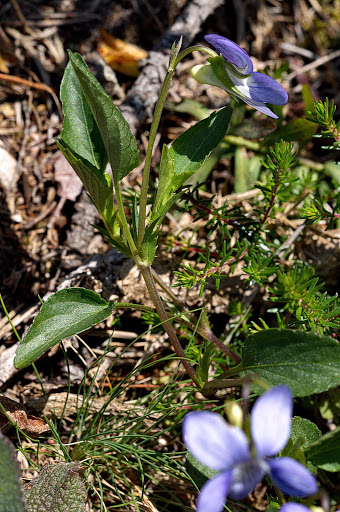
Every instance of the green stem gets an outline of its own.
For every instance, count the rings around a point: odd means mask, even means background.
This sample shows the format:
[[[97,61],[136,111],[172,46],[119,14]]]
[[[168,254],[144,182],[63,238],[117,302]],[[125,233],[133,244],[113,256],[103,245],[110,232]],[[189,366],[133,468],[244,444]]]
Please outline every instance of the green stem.
[[[150,171],[153,147],[165,101],[175,68],[170,65],[162,87],[159,98],[156,105],[153,120],[151,125],[148,145],[145,158],[145,162],[143,172],[143,176],[141,188],[140,199],[139,218],[137,248],[140,253],[145,231],[146,212],[147,202],[147,198],[149,183]]]
[[[207,47],[199,45],[195,45],[188,48],[184,50],[180,53],[176,59],[175,64],[175,68],[179,62],[189,54],[193,52],[194,51],[202,51],[208,54],[212,57],[216,57],[219,55],[215,51]]]
[[[168,320],[168,317],[166,312],[162,301],[159,295],[151,272],[150,267],[140,266],[140,269],[142,274],[151,298],[156,308],[158,315],[176,353],[180,359],[188,374],[192,380],[198,388],[200,387],[196,378],[195,371],[187,359],[186,355],[182,347],[172,326]]]
[[[137,249],[140,254],[145,231],[146,213],[148,189],[149,185],[150,169],[154,143],[165,101],[176,66],[186,56],[193,51],[203,51],[207,53],[211,56],[217,56],[216,52],[206,47],[197,45],[188,48],[182,52],[175,58],[170,58],[170,62],[167,74],[163,83],[159,98],[156,105],[153,120],[151,125],[148,145],[146,153],[143,174],[140,197],[138,232]]]
[[[123,233],[126,238],[128,244],[133,258],[137,265],[141,263],[141,261],[134,241],[125,215],[123,203],[121,193],[120,183],[115,181],[115,191],[118,210],[119,219],[120,223]]]
[[[163,290],[170,297],[173,302],[179,309],[184,312],[190,321],[190,324],[196,326],[197,333],[201,335],[205,339],[212,343],[225,353],[233,360],[238,364],[241,362],[241,358],[235,353],[225,344],[221,342],[219,338],[215,336],[208,326],[204,325],[197,325],[197,318],[186,309],[181,302],[172,291],[164,282],[152,268],[151,271],[154,279]],[[187,325],[189,324],[184,321],[180,322]]]
[[[138,304],[130,303],[115,303],[114,306],[114,308],[119,309],[126,309],[124,308],[139,310],[141,311],[154,313],[156,312],[155,308]]]

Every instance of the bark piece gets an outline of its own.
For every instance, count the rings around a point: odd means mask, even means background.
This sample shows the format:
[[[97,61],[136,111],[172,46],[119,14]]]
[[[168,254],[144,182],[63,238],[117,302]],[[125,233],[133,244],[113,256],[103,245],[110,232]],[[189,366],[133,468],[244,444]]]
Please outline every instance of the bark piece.
[[[224,4],[223,0],[192,0],[178,17],[175,22],[165,33],[160,41],[155,46],[153,50],[150,54],[141,73],[128,93],[124,101],[119,107],[123,115],[129,124],[132,131],[135,134],[140,126],[146,119],[152,115],[153,109],[158,99],[161,86],[166,74],[169,60],[169,52],[174,41],[179,41],[180,37],[183,36],[183,41],[182,48],[189,46],[199,31],[204,21],[219,7]]]
[[[81,407],[87,407],[88,411],[93,414],[100,412],[107,401],[107,398],[98,397],[89,399],[87,404],[84,403],[83,397],[72,393],[62,392],[58,393],[51,393],[50,395],[29,399],[26,404],[28,408],[33,410],[40,414],[49,418],[53,416],[60,417],[64,413],[65,416],[70,416],[76,414]],[[125,412],[133,407],[117,399],[113,399],[103,412],[103,414],[111,414],[119,412]]]
[[[16,350],[19,345],[19,341],[13,345],[5,350],[0,356],[0,388],[5,383],[18,371],[13,365],[15,354],[16,356]],[[12,327],[8,324],[9,326],[9,330]]]

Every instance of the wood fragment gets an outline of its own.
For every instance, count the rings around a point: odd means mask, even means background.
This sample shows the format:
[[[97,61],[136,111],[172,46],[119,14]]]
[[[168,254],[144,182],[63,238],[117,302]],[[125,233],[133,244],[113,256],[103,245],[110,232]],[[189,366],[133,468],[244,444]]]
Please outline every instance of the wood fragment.
[[[0,356],[0,387],[8,381],[18,370],[13,366],[14,359],[16,352],[17,347],[19,346],[19,341],[13,345],[5,350]]]
[[[62,392],[60,393],[52,393],[47,396],[43,396],[36,398],[29,399],[26,404],[28,408],[38,414],[51,418],[52,416],[61,417],[64,411],[64,416],[70,416],[76,414],[81,408],[86,408],[89,414],[94,414],[103,410],[103,414],[107,415],[119,412],[125,412],[135,406],[133,406],[117,399],[112,399],[104,411],[103,408],[108,401],[108,397],[91,397],[88,401],[84,401],[84,397],[72,393]]]
[[[305,73],[313,70],[319,67],[324,65],[329,62],[339,57],[340,57],[340,51],[339,49],[327,55],[320,57],[314,61],[309,63],[304,66],[299,68],[299,69],[292,72],[285,78],[285,83],[291,82],[294,78],[303,73]]]
[[[224,4],[223,0],[211,0],[207,3],[206,0],[192,0],[178,17],[175,22],[165,33],[162,38],[156,45],[146,61],[143,70],[126,96],[124,102],[120,105],[120,109],[123,115],[128,122],[133,133],[136,133],[139,127],[147,118],[151,117],[153,110],[158,98],[162,83],[166,75],[169,59],[169,52],[174,41],[178,41],[182,35],[183,39],[182,48],[189,46],[199,31],[204,21],[219,7]]]

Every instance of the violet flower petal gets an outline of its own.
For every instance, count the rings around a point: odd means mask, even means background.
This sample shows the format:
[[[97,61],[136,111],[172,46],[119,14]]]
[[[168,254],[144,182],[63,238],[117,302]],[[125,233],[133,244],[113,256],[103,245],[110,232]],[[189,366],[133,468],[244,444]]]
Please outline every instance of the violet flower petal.
[[[248,441],[243,431],[236,427],[230,427],[225,421],[220,414],[206,411],[199,411],[186,414],[183,421],[183,439],[188,448],[195,458],[203,464],[217,471],[227,471],[233,467],[236,463],[248,460],[250,457]]]
[[[229,93],[242,99],[244,102],[253,107],[258,111],[274,119],[277,119],[278,117],[271,109],[264,104],[264,103],[252,100],[248,98],[244,98],[235,94],[234,92],[233,94]]]
[[[255,72],[250,77],[241,78],[233,73],[233,71],[229,68],[225,68],[228,74],[233,83],[244,97],[248,99],[249,98],[255,101],[264,102],[264,103],[268,102],[275,105],[283,105],[287,103],[288,99],[288,94],[278,82],[272,78],[261,73]]]
[[[226,501],[231,479],[231,472],[223,472],[218,475],[205,483],[201,489],[197,501],[197,512],[220,512],[224,509],[224,505]]]
[[[289,503],[285,503],[279,510],[279,512],[310,512],[310,509],[304,505],[297,503],[291,502],[287,502]]]
[[[246,79],[245,80],[249,89],[249,94],[252,100],[263,102],[266,103],[270,103],[274,105],[283,105],[287,103],[288,99],[288,94],[280,84],[274,79],[262,73],[254,72],[251,76]]]
[[[205,40],[212,46],[228,61],[238,68],[238,71],[245,75],[250,75],[253,71],[253,65],[251,60],[246,51],[239,46],[234,42],[226,38],[219,35],[213,34],[205,36]]]
[[[249,97],[249,88],[244,86],[244,80],[240,80],[239,78],[234,78],[234,74],[227,70],[231,80],[237,84],[233,89],[230,88],[220,81],[216,76],[211,65],[198,65],[193,67],[190,72],[194,79],[202,83],[203,83],[221,88],[227,92],[231,97],[239,98],[246,103],[253,107],[257,110],[273,118],[278,118],[278,116],[271,111],[264,103],[253,100]]]
[[[267,462],[262,459],[257,459],[253,458],[248,461],[235,466],[232,471],[232,479],[229,492],[230,497],[234,499],[241,499],[247,497],[248,494],[255,489],[256,485],[261,482],[269,468]]]
[[[286,494],[298,497],[306,497],[315,494],[318,490],[317,482],[314,476],[309,471],[307,468],[297,461],[288,457],[280,457],[280,458],[269,460],[268,462],[270,469],[269,473],[275,485]]]
[[[276,454],[285,447],[289,439],[290,434],[293,405],[293,400],[291,392],[288,386],[282,385],[273,388],[265,393],[256,400],[251,412],[251,433],[257,452],[257,456],[272,456]]]

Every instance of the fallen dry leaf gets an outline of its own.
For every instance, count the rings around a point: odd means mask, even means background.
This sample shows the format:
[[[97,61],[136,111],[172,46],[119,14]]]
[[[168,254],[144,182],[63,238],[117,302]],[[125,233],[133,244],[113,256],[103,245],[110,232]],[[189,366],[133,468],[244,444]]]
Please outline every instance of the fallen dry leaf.
[[[0,72],[3,73],[9,73],[9,69],[7,65],[6,60],[2,55],[0,52]]]
[[[31,436],[39,435],[50,430],[48,426],[43,419],[27,414],[25,407],[21,404],[4,396],[0,396],[0,403],[2,407],[0,410],[0,431],[3,433],[9,429],[11,425],[9,418],[25,433]],[[6,412],[6,415],[3,410],[3,408]]]
[[[60,153],[54,164],[54,178],[59,185],[58,190],[58,194],[61,198],[55,210],[48,223],[48,228],[52,227],[58,218],[67,199],[74,202],[81,192],[83,185],[80,179],[76,173],[63,155]]]
[[[73,169],[64,156],[60,152],[60,154],[55,161],[54,166],[54,177],[56,181],[59,185],[58,190],[58,195],[62,198],[67,199],[71,201],[75,201],[78,196],[81,192],[83,185],[81,181]]]
[[[107,33],[106,31],[102,30],[97,45],[97,49],[106,63],[115,70],[132,77],[137,77],[139,74],[138,62],[142,59],[146,58],[148,54],[146,51],[134,45],[125,42]]]

